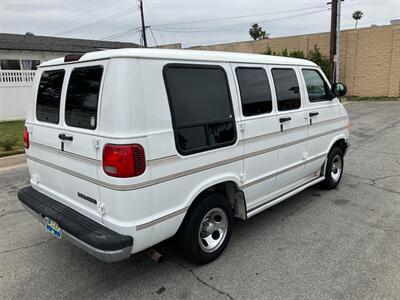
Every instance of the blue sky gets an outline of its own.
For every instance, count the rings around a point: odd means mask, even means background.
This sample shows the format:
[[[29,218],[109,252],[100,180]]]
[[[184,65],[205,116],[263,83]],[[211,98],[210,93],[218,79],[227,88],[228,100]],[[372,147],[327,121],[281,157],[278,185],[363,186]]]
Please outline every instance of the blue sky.
[[[181,42],[185,46],[204,45],[249,40],[248,30],[251,23],[258,22],[273,37],[312,33],[328,31],[330,27],[330,11],[326,1],[315,0],[305,1],[294,0],[290,1],[262,0],[257,1],[221,0],[176,0],[172,1],[144,0],[146,26],[150,26],[147,32],[150,45]],[[137,0],[10,0],[0,0],[0,32],[19,33],[32,32],[37,35],[44,35],[120,41],[140,42],[139,30],[140,18]],[[390,19],[400,19],[400,0],[344,0],[342,24],[344,29],[354,28],[354,22],[351,17],[353,11],[360,10],[364,12],[364,16],[359,23],[359,27],[368,27],[373,24],[382,25],[389,24]]]

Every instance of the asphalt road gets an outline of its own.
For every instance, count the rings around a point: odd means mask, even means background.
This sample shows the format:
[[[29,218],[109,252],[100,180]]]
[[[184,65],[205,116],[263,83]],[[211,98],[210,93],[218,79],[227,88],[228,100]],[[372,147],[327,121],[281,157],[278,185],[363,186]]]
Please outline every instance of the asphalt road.
[[[345,161],[345,173],[340,186],[332,192],[313,187],[258,215],[245,222],[236,221],[230,244],[222,256],[216,262],[203,266],[192,265],[175,252],[171,241],[155,247],[165,256],[165,261],[157,265],[142,254],[135,255],[126,261],[114,264],[100,262],[64,240],[52,239],[41,225],[22,209],[16,198],[17,189],[28,182],[28,174],[25,167],[0,173],[0,299],[65,298],[116,298],[120,299],[167,298],[198,299],[202,298],[265,299],[400,299],[400,106],[400,102],[367,102],[346,104],[353,123],[352,146]]]

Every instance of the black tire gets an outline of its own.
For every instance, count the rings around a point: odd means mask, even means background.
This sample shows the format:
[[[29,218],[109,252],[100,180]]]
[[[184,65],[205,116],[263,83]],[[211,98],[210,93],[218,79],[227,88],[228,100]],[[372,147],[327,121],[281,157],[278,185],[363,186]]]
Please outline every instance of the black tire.
[[[230,239],[233,223],[233,212],[228,200],[221,193],[212,192],[202,194],[186,215],[178,234],[178,242],[181,250],[187,259],[198,264],[206,264],[216,259],[224,250]],[[219,240],[221,236],[221,240],[216,245],[214,251],[212,248],[202,237],[206,235],[213,242]],[[222,230],[214,229],[214,223],[217,226],[222,226],[222,220],[226,221],[227,226],[226,230]],[[205,230],[205,226],[202,221],[211,211],[211,218],[208,218],[204,224],[210,225],[206,227],[212,234]],[[205,251],[206,245],[210,246],[209,252]],[[221,218],[219,223],[217,222],[219,218],[217,214],[221,214]],[[217,235],[221,232],[224,232],[224,235]],[[226,220],[222,213],[222,212],[225,212]],[[203,230],[200,232],[201,226]]]
[[[344,164],[344,154],[340,147],[334,146],[329,153],[327,159],[325,174],[325,180],[321,182],[321,186],[326,189],[333,189],[337,187],[341,180],[343,174]],[[340,166],[337,165],[340,164]],[[335,171],[336,168],[336,173]]]

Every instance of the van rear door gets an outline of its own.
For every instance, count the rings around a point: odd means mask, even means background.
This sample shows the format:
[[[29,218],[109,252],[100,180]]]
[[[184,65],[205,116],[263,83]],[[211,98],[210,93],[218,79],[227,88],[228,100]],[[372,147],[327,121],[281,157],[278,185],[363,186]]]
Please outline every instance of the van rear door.
[[[108,61],[97,61],[84,63],[63,65],[61,69],[65,71],[64,83],[62,89],[58,123],[53,125],[51,131],[47,134],[43,131],[41,122],[34,125],[32,138],[32,142],[37,142],[52,155],[47,158],[42,156],[38,162],[41,166],[30,166],[30,173],[40,177],[40,186],[46,190],[55,199],[88,216],[102,223],[102,205],[98,185],[98,172],[101,167],[101,152],[98,148],[98,139],[101,93]],[[55,75],[49,74],[49,78]],[[42,166],[48,164],[45,168]]]

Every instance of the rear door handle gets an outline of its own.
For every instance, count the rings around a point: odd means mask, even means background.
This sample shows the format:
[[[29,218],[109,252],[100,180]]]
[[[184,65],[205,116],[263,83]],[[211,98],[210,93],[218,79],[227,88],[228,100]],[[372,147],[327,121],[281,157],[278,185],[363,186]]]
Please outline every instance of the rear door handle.
[[[63,133],[59,134],[58,136],[60,140],[64,140],[73,141],[73,136],[67,135]]]
[[[290,117],[281,117],[283,118],[279,118],[279,122],[282,123],[290,121],[292,118]]]
[[[309,117],[314,117],[319,115],[319,112],[310,112],[309,115]]]

